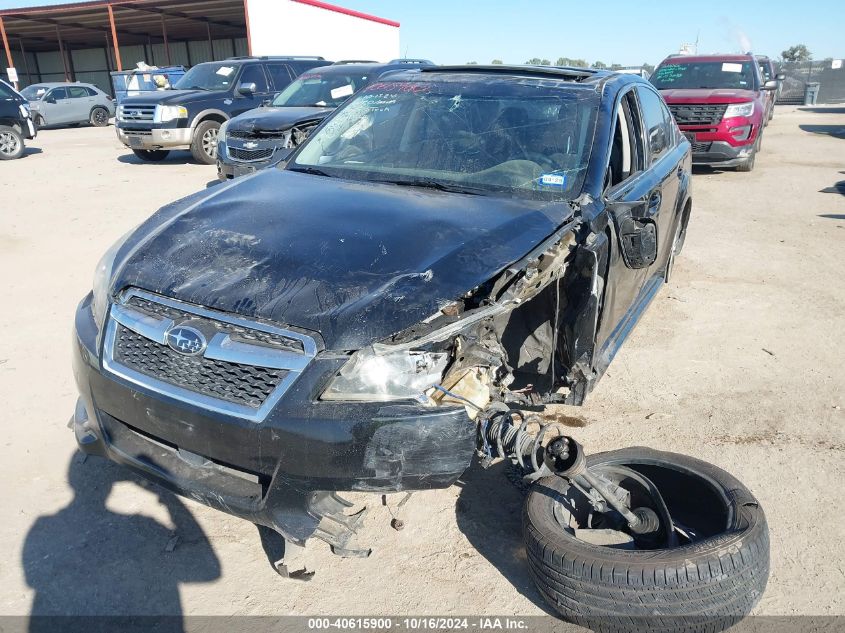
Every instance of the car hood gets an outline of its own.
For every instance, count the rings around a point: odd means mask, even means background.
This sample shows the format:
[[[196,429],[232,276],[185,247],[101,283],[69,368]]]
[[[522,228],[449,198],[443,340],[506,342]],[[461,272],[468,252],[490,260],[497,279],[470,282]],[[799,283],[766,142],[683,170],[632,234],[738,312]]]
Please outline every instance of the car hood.
[[[551,203],[446,193],[385,184],[364,183],[272,169],[189,197],[165,207],[140,226],[118,251],[112,290],[135,287],[210,308],[320,332],[328,349],[356,350],[418,323],[519,259],[573,215],[568,203]]]
[[[232,119],[228,126],[228,130],[259,131],[284,131],[299,123],[309,121],[320,121],[333,111],[333,108],[313,107],[260,107],[246,112]]]
[[[703,103],[708,104],[714,104],[733,103],[753,101],[757,98],[757,92],[750,90],[719,88],[721,89],[669,89],[660,91],[666,102],[670,104],[693,103],[699,104]]]
[[[137,95],[126,97],[124,103],[127,105],[148,105],[152,104],[175,105],[179,105],[191,102],[210,100],[218,100],[227,98],[231,98],[227,91],[185,90],[163,90],[155,91],[143,92]]]

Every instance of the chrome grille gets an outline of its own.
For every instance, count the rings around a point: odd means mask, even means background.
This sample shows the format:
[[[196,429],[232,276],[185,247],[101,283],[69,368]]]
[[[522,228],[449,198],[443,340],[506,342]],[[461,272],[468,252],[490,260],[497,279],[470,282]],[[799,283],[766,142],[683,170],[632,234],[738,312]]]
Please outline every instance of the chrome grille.
[[[105,335],[103,365],[109,371],[137,385],[204,408],[260,422],[316,355],[317,343],[312,337],[302,332],[249,320],[163,297],[131,288],[111,308]],[[180,330],[175,330],[168,345],[168,332],[177,327],[186,327],[202,334],[204,347],[195,354],[183,353],[170,346]]]
[[[244,162],[254,162],[269,159],[273,154],[275,150],[273,147],[250,150],[235,148],[230,146],[227,148],[230,157],[236,160]]]
[[[232,138],[247,139],[255,139],[259,140],[264,139],[273,139],[284,138],[291,133],[289,130],[262,130],[258,131],[254,130],[231,130],[227,132],[227,136]]]
[[[258,409],[287,373],[283,370],[258,367],[205,358],[201,356],[187,356],[173,350],[169,347],[150,340],[122,325],[118,325],[114,353],[114,360],[143,374],[201,394]]]
[[[669,104],[669,108],[678,125],[711,125],[718,124],[722,119],[728,104]]]
[[[155,105],[142,105],[122,104],[118,109],[117,116],[118,120],[122,122],[145,121],[153,121],[155,112]]]

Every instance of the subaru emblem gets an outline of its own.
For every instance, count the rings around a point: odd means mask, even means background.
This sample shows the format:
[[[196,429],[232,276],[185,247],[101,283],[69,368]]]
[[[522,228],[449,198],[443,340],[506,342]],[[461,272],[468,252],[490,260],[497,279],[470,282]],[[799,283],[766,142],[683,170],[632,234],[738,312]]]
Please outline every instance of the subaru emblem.
[[[205,336],[198,330],[194,328],[186,326],[176,326],[167,331],[166,336],[167,345],[173,350],[186,355],[195,355],[199,354],[205,350],[207,343]]]

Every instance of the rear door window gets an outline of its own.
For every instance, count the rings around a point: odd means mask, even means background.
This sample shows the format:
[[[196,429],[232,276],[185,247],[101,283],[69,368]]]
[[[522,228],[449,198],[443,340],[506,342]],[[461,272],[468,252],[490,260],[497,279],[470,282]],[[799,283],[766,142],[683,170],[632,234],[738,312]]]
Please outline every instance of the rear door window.
[[[73,99],[78,98],[86,98],[90,96],[86,88],[77,86],[73,86],[68,88],[69,98]]]
[[[292,79],[292,73],[286,64],[267,64],[266,67],[272,83],[273,89],[276,91],[281,91],[291,83]]]
[[[660,97],[651,89],[641,86],[636,86],[640,100],[648,150],[652,164],[656,162],[671,149],[674,142],[673,133],[674,126],[671,121],[671,115]]]

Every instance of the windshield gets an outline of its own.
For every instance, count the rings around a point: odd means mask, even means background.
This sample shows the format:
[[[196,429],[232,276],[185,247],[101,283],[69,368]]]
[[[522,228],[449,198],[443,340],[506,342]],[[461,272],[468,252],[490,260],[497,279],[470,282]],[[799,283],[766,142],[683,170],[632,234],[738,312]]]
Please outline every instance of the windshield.
[[[764,82],[766,82],[772,79],[772,74],[770,71],[770,66],[769,62],[760,62],[759,67],[762,78]]]
[[[273,100],[272,105],[279,107],[306,106],[337,107],[362,86],[366,83],[368,75],[362,72],[356,73],[309,73],[301,75],[297,80],[292,83]]]
[[[174,85],[174,89],[183,90],[193,89],[208,90],[226,90],[231,86],[237,73],[237,66],[224,63],[201,63],[192,68]]]
[[[677,60],[673,60],[660,66],[651,77],[651,81],[655,87],[662,90],[667,89],[714,89],[719,88],[756,90],[754,78],[753,66],[751,62],[724,62],[720,61],[704,62],[685,62]]]
[[[32,85],[23,89],[21,93],[26,99],[31,100],[38,100],[46,93],[47,89],[46,87],[38,85]]]
[[[412,81],[378,82],[364,88],[307,141],[287,168],[352,179],[387,182],[470,193],[500,194],[538,199],[563,199],[578,196],[586,169],[599,99],[594,90],[556,80],[455,75],[416,78]]]

